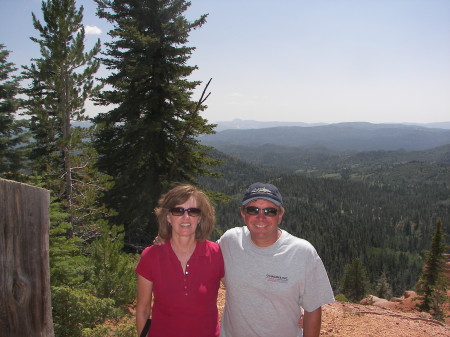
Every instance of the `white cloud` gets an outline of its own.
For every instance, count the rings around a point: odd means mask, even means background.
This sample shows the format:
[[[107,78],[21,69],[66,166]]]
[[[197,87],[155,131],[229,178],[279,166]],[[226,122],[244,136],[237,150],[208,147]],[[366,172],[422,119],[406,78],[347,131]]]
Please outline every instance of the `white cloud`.
[[[86,35],[100,35],[102,33],[101,29],[96,26],[91,26],[87,25],[83,28],[85,28],[85,31]]]

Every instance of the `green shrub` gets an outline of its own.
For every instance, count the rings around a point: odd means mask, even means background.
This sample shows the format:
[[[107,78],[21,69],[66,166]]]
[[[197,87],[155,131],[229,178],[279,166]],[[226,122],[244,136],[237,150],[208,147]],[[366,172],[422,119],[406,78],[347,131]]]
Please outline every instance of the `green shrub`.
[[[343,294],[339,294],[335,296],[335,300],[341,302],[349,302],[349,301],[345,295]]]
[[[90,255],[89,257],[92,275],[90,278],[93,289],[93,293],[100,298],[112,298],[119,305],[129,304],[135,299],[136,293],[136,282],[134,270],[137,262],[137,257],[133,255],[122,252],[123,244],[123,234],[118,226],[110,227],[106,224],[102,226],[101,237],[91,243],[87,251]]]
[[[78,237],[67,235],[71,229],[71,225],[67,221],[69,215],[62,210],[62,205],[53,198],[50,207],[50,217],[49,248],[50,276],[51,286],[69,286],[77,288],[85,281],[84,275],[87,268],[86,264],[87,260],[82,254],[81,246],[83,241]]]
[[[82,333],[82,337],[102,337],[111,336],[111,332],[112,328],[109,326],[100,325],[93,328],[89,328],[83,329]]]
[[[134,323],[127,323],[125,324],[121,324],[117,326],[97,326],[93,329],[89,328],[83,330],[82,337],[104,337],[108,336],[127,337],[136,337],[136,327]]]
[[[67,287],[52,287],[52,300],[54,328],[56,337],[81,337],[83,328],[94,328],[96,325],[104,323],[107,318],[118,319],[120,311],[116,307],[113,299],[100,299],[90,294],[85,290],[80,290]]]
[[[122,324],[117,327],[113,332],[113,336],[122,337],[135,337],[136,335],[136,326],[134,322],[132,323]]]

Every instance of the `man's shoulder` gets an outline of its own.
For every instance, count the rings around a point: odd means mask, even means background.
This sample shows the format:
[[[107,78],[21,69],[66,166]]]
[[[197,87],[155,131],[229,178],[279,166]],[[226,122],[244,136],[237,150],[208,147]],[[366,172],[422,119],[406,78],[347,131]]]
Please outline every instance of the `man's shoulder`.
[[[315,249],[313,245],[308,241],[302,238],[297,237],[291,234],[284,230],[282,230],[284,241],[284,243],[289,245],[293,248],[295,248],[307,250],[311,250],[315,251]]]
[[[221,245],[226,242],[240,238],[244,235],[245,229],[247,227],[235,227],[230,229],[229,229],[222,235],[218,241],[219,244]]]
[[[239,234],[243,233],[245,227],[241,226],[242,227],[236,227],[228,229],[222,236],[230,236]]]

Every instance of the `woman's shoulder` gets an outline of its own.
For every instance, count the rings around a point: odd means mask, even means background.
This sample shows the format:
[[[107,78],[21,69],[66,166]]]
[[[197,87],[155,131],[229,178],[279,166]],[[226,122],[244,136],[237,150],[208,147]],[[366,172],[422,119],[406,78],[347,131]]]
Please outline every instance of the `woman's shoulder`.
[[[217,243],[209,241],[210,240],[206,240],[204,241],[199,243],[200,245],[199,250],[198,250],[201,255],[210,256],[222,256],[221,248],[220,247]]]
[[[161,254],[166,248],[167,250],[167,244],[165,243],[161,245],[152,245],[147,247],[142,251],[141,256],[151,256]]]
[[[216,251],[220,249],[219,245],[215,242],[209,241],[210,240],[205,240],[204,242],[206,249]]]

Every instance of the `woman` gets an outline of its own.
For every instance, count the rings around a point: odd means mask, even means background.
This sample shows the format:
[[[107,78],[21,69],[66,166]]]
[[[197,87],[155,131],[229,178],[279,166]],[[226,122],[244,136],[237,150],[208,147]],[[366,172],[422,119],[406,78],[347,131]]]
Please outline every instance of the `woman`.
[[[153,320],[147,337],[188,337],[192,336],[201,337],[218,337],[220,329],[218,319],[217,298],[220,280],[224,275],[224,266],[222,254],[218,244],[206,240],[211,232],[215,221],[215,212],[207,196],[195,187],[191,185],[181,185],[172,189],[161,197],[155,212],[159,225],[158,236],[165,240],[165,245],[147,247],[143,252],[136,269],[138,290],[137,301],[137,331],[139,336],[150,313]]]

